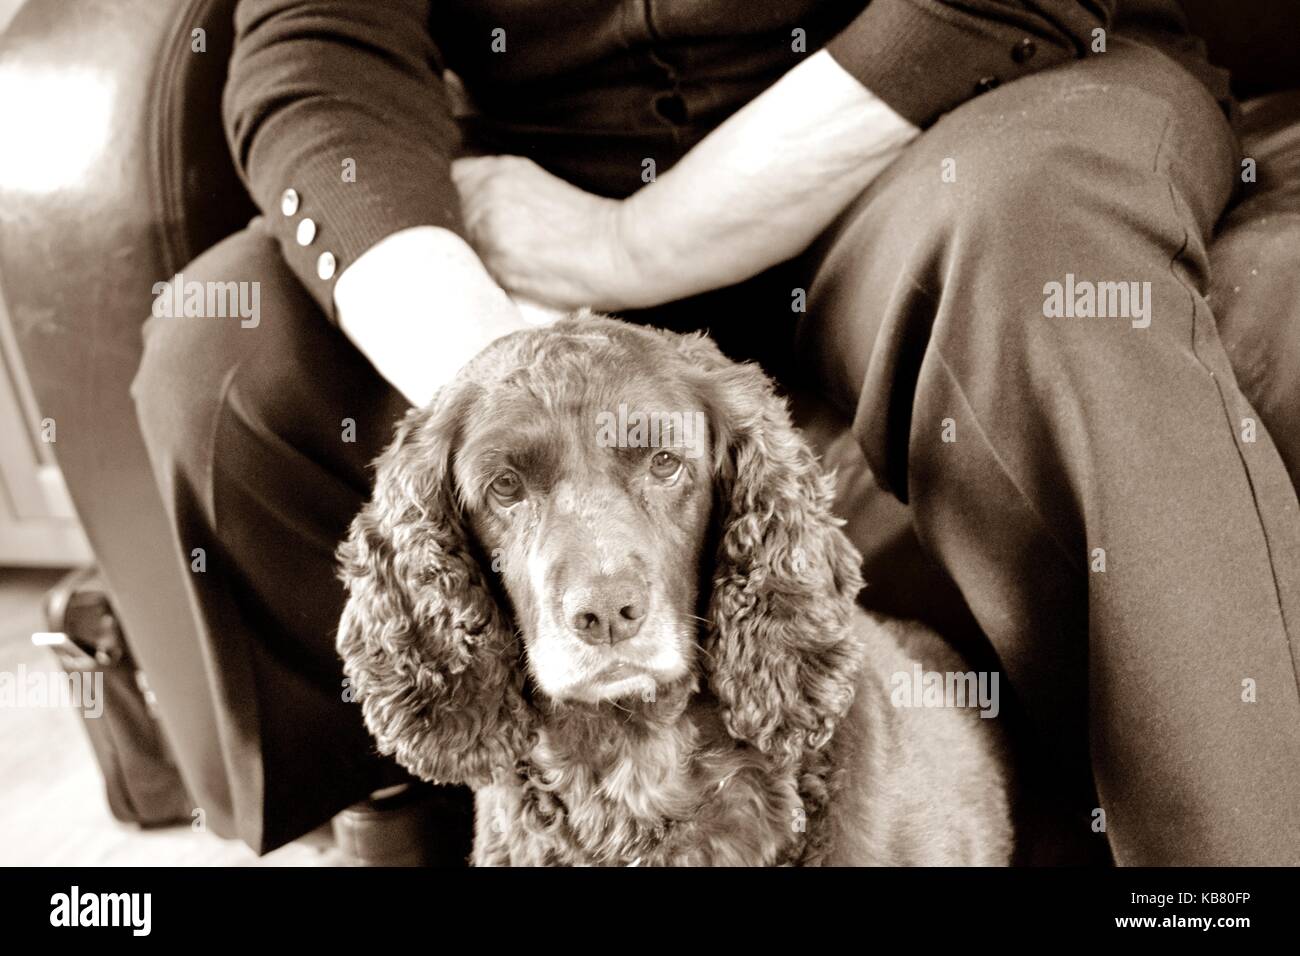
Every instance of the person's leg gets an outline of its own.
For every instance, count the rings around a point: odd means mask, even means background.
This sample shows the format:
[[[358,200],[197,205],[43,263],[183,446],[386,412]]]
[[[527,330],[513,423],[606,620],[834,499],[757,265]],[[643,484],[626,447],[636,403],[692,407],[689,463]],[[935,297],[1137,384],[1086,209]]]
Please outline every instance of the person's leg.
[[[1124,864],[1300,864],[1300,711],[1296,667],[1300,646],[1300,509],[1277,451],[1264,431],[1242,441],[1242,420],[1257,417],[1238,387],[1205,300],[1207,235],[1229,198],[1236,170],[1235,142],[1216,105],[1192,79],[1160,55],[1112,38],[1111,52],[1016,82],[965,104],[922,135],[813,250],[814,276],[800,342],[814,375],[847,413],[878,478],[911,503],[920,539],[953,576],[992,643],[1048,754],[1077,797],[1072,825],[1088,836],[1096,819],[1087,804],[1089,763],[1115,859]],[[1125,317],[1048,317],[1048,284],[1138,282]]]
[[[393,762],[379,759],[346,687],[333,643],[344,596],[335,571],[334,549],[370,491],[369,464],[390,441],[395,423],[408,406],[319,311],[285,265],[275,243],[256,224],[212,249],[182,271],[185,282],[256,282],[260,312],[256,326],[231,318],[152,318],[146,323],[144,357],[132,389],[146,445],[174,528],[177,557],[186,567],[192,606],[208,657],[208,670],[222,719],[223,749],[241,838],[262,852],[302,835],[377,789],[409,778]]]

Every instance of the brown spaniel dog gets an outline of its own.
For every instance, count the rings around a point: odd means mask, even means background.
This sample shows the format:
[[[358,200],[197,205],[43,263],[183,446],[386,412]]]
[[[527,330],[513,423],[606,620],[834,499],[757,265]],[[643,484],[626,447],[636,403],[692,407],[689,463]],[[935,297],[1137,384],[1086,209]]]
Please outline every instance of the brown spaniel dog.
[[[475,863],[529,865],[1001,864],[1012,851],[1005,773],[992,722],[970,708],[898,706],[890,690],[918,664],[928,672],[962,672],[963,664],[938,636],[919,627],[879,622],[858,608],[859,558],[831,512],[833,482],[791,423],[785,404],[758,367],[730,362],[703,335],[687,337],[582,314],[545,329],[508,335],[474,359],[428,408],[411,411],[379,462],[374,493],[339,550],[349,596],[337,643],[378,749],[428,781],[465,783],[476,789]]]

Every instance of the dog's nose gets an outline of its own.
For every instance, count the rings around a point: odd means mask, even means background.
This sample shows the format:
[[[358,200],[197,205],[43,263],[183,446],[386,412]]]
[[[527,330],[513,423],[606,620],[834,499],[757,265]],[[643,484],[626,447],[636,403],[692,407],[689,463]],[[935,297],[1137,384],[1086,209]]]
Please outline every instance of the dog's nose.
[[[584,585],[572,587],[566,591],[563,600],[563,611],[571,629],[583,641],[590,644],[615,644],[633,637],[638,633],[646,615],[647,591],[645,584],[632,574],[600,575]]]

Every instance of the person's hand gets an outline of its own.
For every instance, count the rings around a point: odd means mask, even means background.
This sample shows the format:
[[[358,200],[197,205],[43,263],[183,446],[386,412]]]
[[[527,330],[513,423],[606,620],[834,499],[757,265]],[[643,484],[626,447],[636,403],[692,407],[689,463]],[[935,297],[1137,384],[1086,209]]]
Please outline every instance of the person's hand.
[[[636,268],[622,246],[619,201],[588,193],[551,174],[526,157],[508,156],[465,157],[454,162],[451,173],[460,195],[463,216],[472,246],[498,283],[512,295],[565,311],[586,307],[613,310],[633,305]]]

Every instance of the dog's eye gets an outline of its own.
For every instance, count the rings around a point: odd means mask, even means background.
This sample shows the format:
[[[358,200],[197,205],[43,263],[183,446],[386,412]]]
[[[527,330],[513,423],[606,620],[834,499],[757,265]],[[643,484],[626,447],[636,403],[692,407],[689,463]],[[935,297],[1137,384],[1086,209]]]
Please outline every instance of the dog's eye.
[[[515,472],[506,471],[497,474],[489,486],[489,491],[501,504],[510,505],[521,499],[523,495],[523,482]]]
[[[664,480],[670,479],[681,469],[682,461],[678,456],[666,451],[659,451],[652,458],[650,464],[650,472],[654,477]]]

